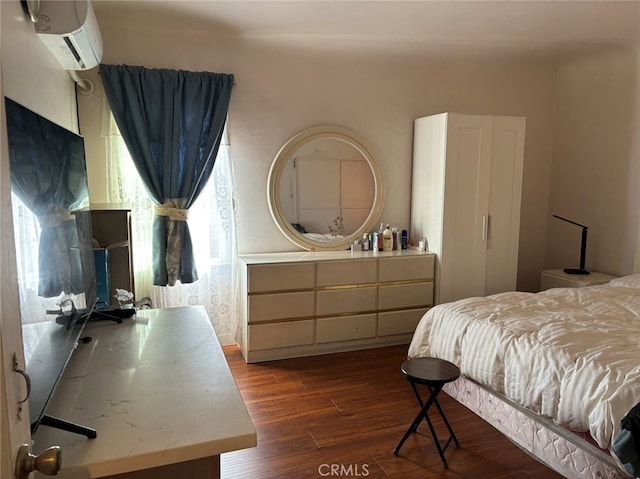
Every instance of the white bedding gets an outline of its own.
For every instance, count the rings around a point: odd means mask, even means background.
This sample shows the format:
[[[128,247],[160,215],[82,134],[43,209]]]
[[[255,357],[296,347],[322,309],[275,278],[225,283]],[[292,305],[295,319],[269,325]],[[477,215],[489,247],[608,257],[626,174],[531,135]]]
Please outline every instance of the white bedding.
[[[436,306],[427,312],[416,329],[409,350],[409,357],[432,356],[448,360],[460,366],[462,374],[501,393],[534,412],[552,418],[554,422],[575,431],[588,432],[601,448],[609,449],[620,428],[620,420],[640,399],[640,274],[616,279],[606,285],[583,288],[558,288],[534,294],[519,292],[497,294],[484,298],[471,298]]]
[[[318,233],[303,233],[304,237],[311,240],[323,242],[329,242],[343,239],[347,236],[341,235],[337,235]]]

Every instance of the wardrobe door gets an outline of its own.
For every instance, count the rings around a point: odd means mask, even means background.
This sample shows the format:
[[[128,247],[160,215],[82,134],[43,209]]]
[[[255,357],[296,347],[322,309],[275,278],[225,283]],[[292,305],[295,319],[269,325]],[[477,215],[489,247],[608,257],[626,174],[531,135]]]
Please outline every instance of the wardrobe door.
[[[328,226],[333,224],[333,220],[340,215],[340,162],[322,159],[311,159],[305,158],[304,161],[297,161],[298,181],[297,193],[298,197],[298,222],[304,226],[308,232],[321,233],[329,233]]]
[[[364,159],[350,160],[352,159],[340,160],[340,212],[347,232],[356,231],[361,225],[365,224],[374,202],[375,194],[375,186],[370,166]]]
[[[515,290],[516,285],[522,182],[524,146],[525,118],[513,117],[494,117],[492,134],[491,173],[489,196],[489,211],[488,234],[486,246],[486,269],[484,294],[488,295],[500,292]]]
[[[487,226],[489,211],[489,196],[492,124],[491,118],[486,116],[460,115],[450,115],[447,143],[447,170],[445,186],[444,221],[444,233],[441,280],[443,284],[440,293],[439,303],[467,297],[484,295],[487,235]]]

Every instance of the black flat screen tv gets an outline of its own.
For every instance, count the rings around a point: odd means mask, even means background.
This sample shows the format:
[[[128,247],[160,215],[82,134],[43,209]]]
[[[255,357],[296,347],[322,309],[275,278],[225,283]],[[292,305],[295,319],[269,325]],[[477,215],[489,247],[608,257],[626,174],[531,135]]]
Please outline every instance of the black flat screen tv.
[[[28,400],[32,433],[41,425],[55,426],[95,438],[95,431],[46,414],[47,405],[66,366],[81,337],[84,325],[95,306],[97,295],[89,196],[83,138],[5,96],[6,123],[7,127],[17,264],[23,338],[27,374],[30,378],[31,388]]]

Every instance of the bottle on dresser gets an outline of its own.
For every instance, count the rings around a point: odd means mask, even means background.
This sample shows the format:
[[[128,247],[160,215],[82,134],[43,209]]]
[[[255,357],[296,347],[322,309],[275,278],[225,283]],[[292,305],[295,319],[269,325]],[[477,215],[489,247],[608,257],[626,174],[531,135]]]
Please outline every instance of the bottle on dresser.
[[[389,226],[390,225],[387,225],[383,232],[383,246],[382,250],[385,251],[389,251],[393,250],[393,235],[392,231]]]
[[[361,250],[364,251],[368,251],[369,249],[369,237],[367,233],[364,233],[361,244]]]
[[[383,244],[384,236],[384,223],[380,223],[380,228],[378,228],[378,236],[377,234],[378,240],[378,251],[384,251],[384,242]]]
[[[401,244],[401,249],[408,249],[408,232],[405,228],[403,231],[402,229]]]

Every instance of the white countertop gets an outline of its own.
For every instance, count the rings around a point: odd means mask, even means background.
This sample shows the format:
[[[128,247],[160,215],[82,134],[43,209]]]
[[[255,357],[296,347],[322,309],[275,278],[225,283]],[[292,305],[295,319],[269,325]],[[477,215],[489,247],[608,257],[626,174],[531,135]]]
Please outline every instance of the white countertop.
[[[202,306],[139,311],[134,318],[126,319],[120,324],[107,321],[95,321],[87,324],[83,335],[94,338],[90,343],[78,345],[47,410],[48,414],[96,429],[98,434],[95,439],[41,425],[34,436],[34,450],[36,454],[52,445],[62,446],[62,469],[58,476],[63,479],[100,477],[213,456],[226,452],[256,446],[256,433],[205,310]]]
[[[286,262],[315,261],[353,259],[380,258],[402,256],[413,256],[417,255],[434,254],[427,251],[421,251],[416,248],[410,248],[405,250],[400,249],[391,251],[357,251],[351,252],[350,250],[330,251],[307,251],[268,253],[243,254],[238,256],[239,260],[247,264],[267,264],[275,262],[281,263]]]

